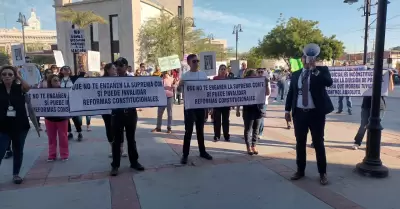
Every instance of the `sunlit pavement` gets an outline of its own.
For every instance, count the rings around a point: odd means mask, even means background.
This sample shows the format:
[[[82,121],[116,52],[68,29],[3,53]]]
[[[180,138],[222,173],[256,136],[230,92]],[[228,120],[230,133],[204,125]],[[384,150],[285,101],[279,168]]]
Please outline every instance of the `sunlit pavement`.
[[[258,147],[260,154],[256,156],[247,156],[242,138],[243,132],[242,120],[231,111],[231,142],[213,142],[213,129],[211,123],[207,123],[205,133],[208,152],[214,156],[214,161],[206,161],[198,157],[197,141],[194,136],[188,165],[182,167],[179,163],[184,132],[183,106],[174,106],[174,119],[173,134],[159,133],[149,133],[155,126],[156,108],[143,109],[140,113],[136,137],[141,163],[148,169],[144,172],[139,173],[128,168],[130,163],[126,157],[122,161],[120,176],[108,177],[111,159],[107,156],[110,151],[101,117],[92,118],[92,132],[84,132],[84,141],[70,141],[70,159],[66,162],[59,161],[47,163],[47,137],[44,131],[39,139],[32,130],[28,138],[25,149],[24,163],[21,174],[26,178],[22,185],[13,185],[11,181],[12,159],[3,160],[0,170],[0,209],[71,209],[157,209],[161,208],[176,209],[230,208],[235,209],[252,208],[272,208],[276,209],[305,208],[367,208],[376,209],[397,208],[400,171],[400,148],[398,127],[400,127],[399,98],[388,98],[388,109],[382,124],[387,128],[383,131],[381,160],[390,168],[390,176],[385,179],[373,179],[361,176],[354,172],[355,164],[363,160],[365,146],[356,151],[350,149],[358,126],[361,99],[354,98],[353,115],[348,115],[345,108],[344,113],[338,115],[334,113],[328,116],[325,135],[330,185],[324,187],[319,185],[314,150],[307,148],[308,155],[307,178],[294,183],[288,179],[295,169],[295,141],[292,130],[286,130],[282,101],[269,105],[265,125],[264,136],[260,141]],[[333,101],[337,107],[337,100],[333,98]]]

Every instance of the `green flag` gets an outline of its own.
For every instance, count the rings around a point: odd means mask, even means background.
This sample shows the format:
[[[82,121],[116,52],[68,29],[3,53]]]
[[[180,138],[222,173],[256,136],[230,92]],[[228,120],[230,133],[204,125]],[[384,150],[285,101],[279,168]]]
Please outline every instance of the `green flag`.
[[[291,72],[294,72],[303,68],[303,63],[302,65],[301,59],[296,59],[292,58],[289,60],[291,67]]]

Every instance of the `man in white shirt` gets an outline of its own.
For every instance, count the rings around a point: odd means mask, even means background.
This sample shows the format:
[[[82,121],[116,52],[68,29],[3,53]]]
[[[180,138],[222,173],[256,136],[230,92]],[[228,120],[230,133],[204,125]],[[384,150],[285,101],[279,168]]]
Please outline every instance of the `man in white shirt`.
[[[326,90],[326,87],[330,87],[333,83],[328,67],[324,66],[315,66],[315,60],[311,60],[307,64],[305,55],[302,59],[304,66],[302,70],[297,71],[292,74],[292,78],[286,101],[285,110],[285,120],[291,121],[290,112],[292,112],[296,141],[296,154],[297,172],[290,178],[293,180],[298,180],[304,177],[306,164],[306,150],[307,136],[309,129],[311,132],[312,140],[316,154],[318,170],[320,177],[320,184],[325,186],[328,182],[326,172],[326,156],[324,142],[324,132],[326,115],[335,110]]]
[[[191,138],[193,133],[193,129],[194,123],[196,126],[196,132],[200,154],[200,157],[209,160],[213,159],[211,155],[206,152],[204,140],[204,128],[206,109],[190,109],[188,110],[184,110],[184,115],[185,131],[183,149],[183,155],[181,159],[181,164],[187,164],[190,147]],[[205,72],[199,70],[199,60],[196,54],[191,54],[187,56],[187,61],[190,67],[190,71],[183,74],[181,78],[180,85],[179,83],[180,88],[184,88],[184,82],[190,80],[207,80],[207,76]]]

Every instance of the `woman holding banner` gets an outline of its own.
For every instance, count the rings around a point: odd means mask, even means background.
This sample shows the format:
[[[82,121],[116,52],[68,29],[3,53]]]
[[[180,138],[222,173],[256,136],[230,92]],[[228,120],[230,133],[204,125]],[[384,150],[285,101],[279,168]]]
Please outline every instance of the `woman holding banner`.
[[[263,109],[264,104],[256,104],[252,105],[247,105],[243,106],[243,110],[244,132],[244,139],[246,144],[247,152],[249,155],[258,154],[258,152],[256,148],[257,142],[259,138],[259,127],[265,113]],[[258,77],[258,76],[255,70],[247,70],[245,77],[246,78],[254,77]],[[270,80],[266,79],[266,96],[270,95],[271,90],[269,87],[269,81]],[[240,107],[237,107],[237,109],[236,113],[237,117],[240,117]],[[249,141],[250,137],[252,142],[251,146],[250,147]]]
[[[68,136],[68,118],[64,117],[45,117],[45,122],[48,138],[48,162],[51,162],[57,159],[57,143],[59,146],[60,156],[62,161],[66,161],[69,157]],[[47,82],[48,82],[47,87],[50,88],[61,88],[60,80],[57,75],[49,75]],[[57,142],[57,134],[58,135],[58,144]]]
[[[0,69],[1,80],[0,81],[0,156],[4,156],[5,152],[11,141],[14,154],[13,163],[13,182],[16,184],[21,184],[23,180],[19,175],[23,159],[23,151],[26,138],[30,128],[29,120],[27,115],[25,103],[25,93],[29,91],[30,87],[28,83],[24,81],[17,71],[13,66],[5,66]],[[2,158],[0,158],[0,163],[1,165]]]
[[[220,140],[221,134],[221,126],[222,124],[223,133],[225,141],[230,141],[229,126],[229,121],[230,111],[231,107],[220,107],[218,108],[213,108],[213,115],[214,135],[214,141],[216,142]],[[228,74],[226,65],[221,65],[219,66],[218,75],[213,78],[213,80],[216,80],[227,79]]]
[[[61,80],[61,88],[71,88],[76,80],[81,77],[84,77],[86,73],[82,71],[79,72],[79,75],[72,75],[72,72],[69,66],[63,66],[60,71],[59,77]],[[73,119],[72,120],[78,133],[78,137],[77,140],[80,141],[83,139],[82,130],[82,117],[80,116],[75,116],[71,118]],[[69,139],[73,139],[72,129],[69,120],[68,121],[68,137]]]

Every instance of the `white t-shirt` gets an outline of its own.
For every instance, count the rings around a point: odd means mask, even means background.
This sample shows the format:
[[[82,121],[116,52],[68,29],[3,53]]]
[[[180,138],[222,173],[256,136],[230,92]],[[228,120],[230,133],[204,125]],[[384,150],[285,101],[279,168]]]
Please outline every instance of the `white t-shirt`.
[[[61,88],[71,88],[73,86],[73,82],[71,81],[70,77],[63,77],[61,80],[60,85],[61,83]]]
[[[268,96],[266,96],[265,104],[267,104],[268,106],[269,101],[268,100],[270,96],[269,94]],[[268,84],[269,89],[271,89],[271,84],[269,81]]]
[[[194,72],[190,71],[188,71],[183,74],[181,79],[185,81],[188,80],[207,80],[208,78],[206,73],[202,71],[198,71]]]

